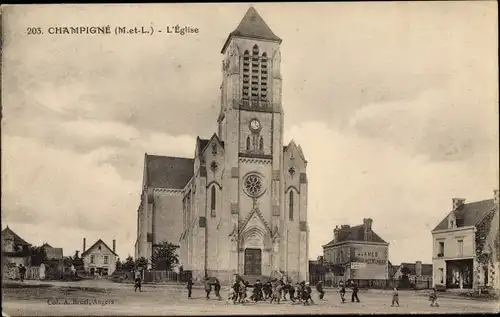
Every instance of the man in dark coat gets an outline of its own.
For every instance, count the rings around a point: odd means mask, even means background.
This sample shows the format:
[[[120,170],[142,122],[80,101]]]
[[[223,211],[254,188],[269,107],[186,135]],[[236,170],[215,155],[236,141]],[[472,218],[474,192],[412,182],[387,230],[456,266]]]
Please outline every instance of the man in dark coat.
[[[252,299],[256,302],[262,300],[262,285],[260,281],[261,280],[257,280],[255,284],[253,286],[253,290]]]
[[[194,283],[192,277],[189,277],[187,282],[188,298],[191,299],[192,292],[192,288]]]
[[[214,288],[215,294],[218,298],[218,300],[222,300],[222,298],[220,294],[221,285],[219,280],[217,278],[215,281]]]
[[[232,287],[233,289],[233,304],[237,304],[236,303],[238,300],[240,292],[240,282],[237,278]]]
[[[292,284],[290,280],[288,281],[287,282],[288,293],[291,301],[295,303],[295,288]]]
[[[304,289],[303,297],[304,305],[314,304],[314,302],[312,298],[312,290],[310,286],[309,282],[305,282]]]
[[[22,266],[24,265],[22,264],[19,265],[19,269],[20,281],[23,282],[24,282],[24,280],[26,272],[26,267]]]
[[[357,301],[355,302],[360,302],[360,301],[357,294],[358,294],[358,287],[356,283],[353,283],[352,286],[352,291],[353,289],[352,294],[351,301],[353,302]]]
[[[319,281],[316,286],[316,288],[319,294],[319,299],[322,300],[323,300],[325,293],[323,289],[323,286],[322,281]]]
[[[262,288],[264,295],[264,299],[266,299],[266,300],[270,298],[272,290],[272,286],[270,281],[267,281],[262,287]]]

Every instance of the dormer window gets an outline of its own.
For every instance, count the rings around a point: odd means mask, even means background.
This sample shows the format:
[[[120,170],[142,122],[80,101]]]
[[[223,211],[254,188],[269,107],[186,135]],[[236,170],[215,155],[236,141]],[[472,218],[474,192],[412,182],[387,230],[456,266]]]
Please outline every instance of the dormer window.
[[[216,144],[212,144],[212,154],[215,155],[217,154],[217,145]]]

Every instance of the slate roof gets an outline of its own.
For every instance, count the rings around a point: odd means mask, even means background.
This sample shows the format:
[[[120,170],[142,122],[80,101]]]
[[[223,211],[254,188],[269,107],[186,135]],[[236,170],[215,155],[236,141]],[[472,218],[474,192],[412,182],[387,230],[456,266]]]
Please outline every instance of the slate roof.
[[[47,257],[52,258],[50,257],[57,259],[62,259],[63,257],[63,248],[55,248],[48,244],[49,243],[45,243],[41,246],[46,249],[47,249],[48,247],[49,251],[46,250],[47,256]]]
[[[389,276],[391,277],[395,275],[395,274],[398,270],[399,269],[399,265],[393,265],[389,260],[388,262]]]
[[[13,238],[15,246],[16,245],[31,246],[31,244],[27,242],[14,232],[7,226],[2,232],[2,238],[3,240],[6,235],[11,235]]]
[[[223,148],[224,146],[224,142],[220,140],[216,133],[214,133],[210,139],[203,139],[199,137],[197,139],[198,153],[202,154],[202,152],[205,148],[210,142],[213,138],[216,138],[219,143],[220,143]]]
[[[463,226],[476,226],[483,217],[490,211],[495,207],[493,198],[486,200],[469,203],[464,204],[456,210],[452,211],[457,219],[463,219]],[[433,231],[447,229],[448,227],[448,219],[449,213],[447,216],[443,218],[441,222],[435,227]]]
[[[207,145],[210,141],[210,139],[201,139],[200,137],[198,144],[198,153],[202,153],[203,150]]]
[[[194,159],[177,157],[163,156],[152,155],[146,154],[146,158],[145,162],[146,166],[146,180],[147,178],[146,186],[151,188],[183,189],[193,175],[193,169]]]
[[[431,276],[433,275],[432,264],[422,264],[422,276]],[[398,267],[403,267],[403,266],[409,269],[410,275],[416,275],[416,264],[414,263],[400,263],[402,264]]]
[[[337,240],[332,240],[324,246],[328,246],[346,241],[365,241],[364,236],[364,225],[358,225],[353,227],[343,228],[339,228],[339,234]],[[383,239],[372,230],[372,239],[368,242],[387,243]]]
[[[116,256],[118,256],[102,239],[98,239],[93,245],[83,252],[82,252],[81,256],[85,256],[84,255],[89,253],[89,251],[93,249],[99,242],[103,244],[108,250]]]
[[[234,36],[248,37],[258,39],[262,39],[274,41],[281,43],[282,39],[275,35],[266,23],[255,9],[254,7],[250,6],[245,15],[237,27],[234,31],[230,33],[221,51],[223,54],[229,42],[231,37]]]

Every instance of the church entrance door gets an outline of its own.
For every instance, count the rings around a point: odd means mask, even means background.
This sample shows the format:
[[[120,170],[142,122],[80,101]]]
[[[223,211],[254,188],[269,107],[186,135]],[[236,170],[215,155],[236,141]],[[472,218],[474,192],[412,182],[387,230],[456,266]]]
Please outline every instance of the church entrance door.
[[[247,275],[261,275],[262,271],[262,250],[260,249],[256,249],[247,248],[245,251],[244,274]]]

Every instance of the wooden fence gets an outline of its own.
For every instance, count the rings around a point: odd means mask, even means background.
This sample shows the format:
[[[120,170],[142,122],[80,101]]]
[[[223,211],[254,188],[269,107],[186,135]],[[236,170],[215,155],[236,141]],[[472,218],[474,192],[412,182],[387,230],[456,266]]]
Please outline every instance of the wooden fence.
[[[4,273],[5,271],[4,277],[5,279],[9,279],[16,280],[20,278],[19,272],[19,268],[17,266],[15,267],[6,267]],[[39,267],[28,267],[26,268],[25,279],[28,280],[35,280],[39,279]]]
[[[142,272],[142,281],[146,283],[152,283],[150,282],[157,283],[166,282],[179,283],[183,283],[187,282],[188,278],[193,276],[191,271],[184,271],[179,273],[172,271],[147,270],[146,270]],[[123,280],[127,280],[132,281],[134,280],[135,272],[116,272],[112,275],[117,276]]]
[[[371,279],[367,279],[361,280],[355,279],[350,281],[354,281],[360,288],[383,289],[391,289],[395,287],[401,288],[403,286],[400,280],[385,279],[379,280]],[[318,281],[322,281],[324,287],[338,287],[340,281],[346,282],[342,276],[338,276],[328,273],[324,274],[320,273],[310,273],[309,277],[309,281],[312,285],[316,285]],[[419,280],[415,283],[411,283],[405,288],[412,289],[428,289],[432,287],[432,281],[428,280]]]

